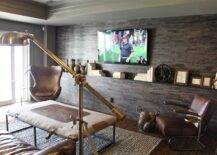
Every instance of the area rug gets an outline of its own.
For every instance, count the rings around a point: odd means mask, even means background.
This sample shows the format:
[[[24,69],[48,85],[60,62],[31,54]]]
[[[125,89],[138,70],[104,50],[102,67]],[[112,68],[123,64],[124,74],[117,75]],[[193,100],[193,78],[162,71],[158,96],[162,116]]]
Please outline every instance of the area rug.
[[[162,139],[155,137],[131,131],[126,130],[124,129],[118,128],[116,129],[117,133],[116,136],[116,140],[117,140],[115,144],[110,146],[110,147],[105,149],[102,153],[104,155],[147,155],[149,154],[158,146]],[[104,134],[108,134],[111,135],[111,130],[105,129],[107,130],[100,131],[103,132]]]
[[[105,149],[98,154],[103,155],[147,155],[151,153],[159,144],[162,140],[159,138],[134,132],[123,129],[117,127],[116,130],[116,143]],[[38,148],[42,149],[51,146],[60,141],[64,139],[55,136],[51,136],[51,137],[48,141],[44,138],[48,136],[47,132],[43,131],[44,130],[37,129],[37,144]],[[19,132],[14,134],[14,136],[23,140],[24,141],[33,145],[33,129],[31,128],[24,131]],[[97,133],[97,136],[102,136],[107,138],[108,139],[112,139],[112,127],[109,127]],[[13,120],[15,121],[11,120],[9,128],[14,130],[28,126],[26,124],[19,121]],[[109,141],[103,140],[96,137],[93,137],[95,143],[98,149],[100,149],[104,146],[109,143]],[[85,155],[87,155],[92,154],[91,149],[92,151],[91,147],[88,142],[88,139],[84,139],[84,149]],[[5,129],[5,123],[0,123],[0,129]]]

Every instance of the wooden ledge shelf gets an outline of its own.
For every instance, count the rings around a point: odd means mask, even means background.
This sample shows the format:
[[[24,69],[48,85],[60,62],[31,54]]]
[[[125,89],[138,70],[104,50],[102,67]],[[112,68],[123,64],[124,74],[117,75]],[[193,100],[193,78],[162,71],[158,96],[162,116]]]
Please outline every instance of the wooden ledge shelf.
[[[105,76],[87,76],[87,78],[101,78],[105,80],[109,80],[107,79],[119,82],[121,81],[126,82],[130,82],[141,83],[153,85],[153,84],[155,85],[170,86],[178,88],[177,87],[183,88],[181,87],[186,88],[192,89],[203,90],[212,91],[217,93],[217,90],[215,89],[213,89],[205,87],[200,87],[188,85],[178,85],[170,83],[167,83],[153,82],[142,81],[130,79],[121,79]]]

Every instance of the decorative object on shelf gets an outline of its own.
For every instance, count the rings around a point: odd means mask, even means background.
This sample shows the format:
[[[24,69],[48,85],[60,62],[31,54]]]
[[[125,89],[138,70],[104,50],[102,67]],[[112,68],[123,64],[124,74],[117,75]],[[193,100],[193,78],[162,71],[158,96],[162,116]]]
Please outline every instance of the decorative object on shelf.
[[[124,79],[125,79],[125,73],[123,72],[114,72],[113,74],[113,78]]]
[[[92,71],[88,72],[88,75],[91,76],[105,76],[105,72],[104,74],[103,70],[90,70]]]
[[[87,73],[93,71],[91,70],[96,70],[96,63],[94,62],[92,63],[88,63],[87,66]]]
[[[74,70],[75,64],[75,59],[70,59],[69,62],[70,62],[69,65],[72,70]]]
[[[189,84],[188,83],[188,81],[189,71],[187,70],[182,70],[176,69],[175,77],[174,84],[185,85]]]
[[[74,71],[78,74],[82,73],[81,72],[81,64],[77,63],[79,64],[75,64]]]
[[[202,84],[202,77],[200,76],[192,76],[191,79],[191,85],[194,86],[201,86]]]
[[[213,89],[217,89],[217,72],[214,79],[212,82],[212,87]]]
[[[156,122],[155,124],[156,116],[159,114],[156,112],[152,112],[142,111],[140,114],[140,116],[138,122],[138,127],[140,131],[142,131],[146,132],[146,131],[150,132],[155,131],[155,126]]]
[[[69,61],[66,57],[64,60],[67,65],[69,66]]]
[[[85,75],[86,73],[86,66],[84,65],[80,65],[80,68],[81,74]]]
[[[95,61],[92,63],[88,63],[87,66],[87,75],[92,76],[105,76],[105,72],[104,74],[103,70],[99,70],[96,68],[96,64],[97,65]]]
[[[150,67],[147,72],[148,73],[137,73],[135,77],[134,76],[134,80],[143,81],[149,82],[153,82],[154,76],[153,77],[154,71],[153,67]]]
[[[212,81],[212,85],[211,88],[213,89],[217,89],[217,77],[214,77],[216,78]]]
[[[67,66],[69,66],[69,60],[66,58],[61,59],[66,63]],[[66,72],[68,71],[63,68],[63,71]]]
[[[84,65],[85,67],[85,74],[87,74],[88,70],[89,59],[88,61],[87,59]]]
[[[202,79],[202,86],[204,87],[211,88],[212,85],[212,81],[214,79],[210,76],[203,76]]]
[[[78,60],[76,60],[72,58],[73,59],[64,59],[67,64],[70,68],[70,69],[74,71],[78,74],[80,74],[85,75],[87,72],[87,66],[86,68],[88,61],[89,60],[84,60],[86,61],[82,60],[76,59]]]
[[[173,69],[169,66],[165,64],[160,64],[160,65],[156,67],[155,72],[155,76],[156,82],[169,83],[172,81],[173,77]]]

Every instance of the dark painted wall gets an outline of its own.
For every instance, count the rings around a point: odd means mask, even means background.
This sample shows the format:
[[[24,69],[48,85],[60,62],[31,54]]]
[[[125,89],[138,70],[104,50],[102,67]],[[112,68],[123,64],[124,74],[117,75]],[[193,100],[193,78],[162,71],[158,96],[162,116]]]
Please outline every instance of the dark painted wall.
[[[133,28],[149,28],[150,54],[150,66],[156,66],[162,63],[168,64],[177,68],[183,68],[195,71],[201,73],[211,73],[213,76],[217,70],[217,19],[217,15],[211,15],[207,16],[203,16],[180,17],[172,18],[149,19],[129,21],[117,23],[112,23],[112,22],[92,24],[67,26],[57,28],[57,51],[60,57],[65,58],[71,58],[87,60],[97,60],[97,30]],[[184,104],[188,104],[193,98],[194,94],[202,94],[213,98],[217,98],[217,92],[211,90],[196,88],[164,84],[150,83],[126,80],[121,80],[103,77],[89,77],[88,80],[95,88],[108,98],[114,97],[114,101],[120,105],[125,110],[129,116],[136,118],[138,116],[135,111],[136,106],[140,105],[147,109],[152,110],[168,111],[169,109],[161,104],[163,100],[172,100]],[[76,89],[73,88],[72,82],[66,73],[62,79],[63,90],[59,100],[64,101],[77,102],[77,98],[75,97]],[[103,69],[111,71],[140,72],[145,72],[147,68],[146,66],[133,66],[125,65],[103,64],[102,63]],[[94,97],[87,92],[85,92],[85,101],[86,106],[92,109],[103,111],[105,110],[102,106],[98,106]]]
[[[5,20],[0,20],[0,31],[13,31],[24,32],[26,31],[35,35],[39,40],[43,42],[44,33],[41,25],[37,25],[24,23],[11,21]],[[43,63],[43,54],[36,46],[31,43],[30,48],[30,64],[38,65],[42,65]]]
[[[41,25],[31,24],[19,22],[12,21],[0,19],[0,31],[13,31],[24,32],[26,31],[33,34],[38,40],[50,49],[50,50],[55,51],[55,47],[56,29],[55,27],[49,26],[45,27],[46,26]],[[32,43],[30,45],[30,64],[33,65],[48,65],[53,64],[52,62],[49,58],[47,59],[45,55],[43,53],[37,46]],[[44,28],[43,30],[43,26]]]
[[[113,29],[136,28],[149,28],[150,54],[151,54],[150,61],[150,65],[155,66],[161,63],[163,63],[178,67],[201,71],[202,72],[217,72],[217,62],[216,60],[217,56],[216,52],[217,46],[216,42],[217,38],[217,15],[213,15],[211,16],[197,16],[172,18],[150,19],[129,21],[118,23],[103,23],[83,25],[79,25],[60,27],[57,30],[57,50],[61,57],[80,59],[97,60],[97,30]],[[104,65],[104,68],[133,72],[144,72],[145,67],[141,66],[113,65]]]

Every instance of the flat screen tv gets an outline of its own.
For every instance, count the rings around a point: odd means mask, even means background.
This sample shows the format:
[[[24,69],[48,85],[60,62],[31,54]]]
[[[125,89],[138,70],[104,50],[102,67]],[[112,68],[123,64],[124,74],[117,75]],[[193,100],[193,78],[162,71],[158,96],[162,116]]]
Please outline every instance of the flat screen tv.
[[[147,65],[148,61],[148,50],[147,46],[148,40],[148,34],[147,29],[127,29],[125,30],[116,30],[98,31],[98,61],[100,62],[111,63],[130,64],[134,64]]]

